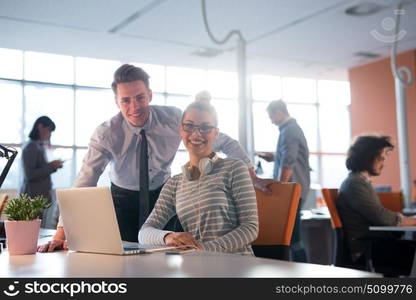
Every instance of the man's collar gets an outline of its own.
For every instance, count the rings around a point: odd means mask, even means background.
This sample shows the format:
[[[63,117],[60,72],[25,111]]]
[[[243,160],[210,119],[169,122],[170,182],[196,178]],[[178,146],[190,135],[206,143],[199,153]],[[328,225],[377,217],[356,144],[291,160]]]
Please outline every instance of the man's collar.
[[[286,126],[293,121],[297,121],[295,119],[289,116],[287,120],[286,120],[280,124],[278,125],[279,129],[280,130]]]

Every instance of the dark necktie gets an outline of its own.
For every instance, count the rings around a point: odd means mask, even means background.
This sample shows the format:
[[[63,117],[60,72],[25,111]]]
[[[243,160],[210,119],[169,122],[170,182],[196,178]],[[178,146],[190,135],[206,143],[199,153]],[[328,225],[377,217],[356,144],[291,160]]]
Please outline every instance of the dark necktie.
[[[140,220],[139,226],[141,227],[146,220],[149,214],[149,184],[148,161],[148,145],[146,136],[144,130],[141,130],[140,134],[142,139],[140,145],[140,167],[139,178],[140,182],[139,203],[139,222]]]

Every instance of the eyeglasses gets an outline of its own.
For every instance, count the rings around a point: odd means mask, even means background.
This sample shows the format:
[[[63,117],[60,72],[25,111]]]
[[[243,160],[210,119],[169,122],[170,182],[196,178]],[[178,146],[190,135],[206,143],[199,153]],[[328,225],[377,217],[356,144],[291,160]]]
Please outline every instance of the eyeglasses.
[[[191,123],[182,123],[182,129],[187,132],[189,133],[193,133],[194,131],[198,129],[198,131],[202,134],[206,134],[210,132],[216,127],[211,125],[205,124],[199,125],[195,125]]]

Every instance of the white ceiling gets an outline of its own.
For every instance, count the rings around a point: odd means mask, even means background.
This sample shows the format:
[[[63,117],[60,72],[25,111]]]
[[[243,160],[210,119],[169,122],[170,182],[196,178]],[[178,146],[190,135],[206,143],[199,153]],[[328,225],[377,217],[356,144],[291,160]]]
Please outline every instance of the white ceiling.
[[[236,71],[235,36],[223,47],[210,41],[204,27],[200,0],[0,0],[0,47],[82,56],[150,63]],[[346,8],[366,1],[360,0],[206,0],[207,14],[211,30],[217,38],[222,39],[231,29],[239,29],[248,42],[247,51],[248,71],[257,73],[335,79],[346,79],[348,68],[369,62],[373,59],[354,56],[357,51],[373,52],[384,57],[389,56],[389,45],[374,38],[371,33],[372,29],[386,36],[392,36],[393,32],[385,29],[382,22],[389,17],[394,17],[395,0],[371,0],[386,7],[381,11],[369,16],[349,16],[344,13]],[[399,43],[399,52],[416,48],[416,1],[407,1],[400,26],[407,33]],[[199,57],[190,53],[205,48],[225,50],[215,57]],[[116,27],[116,32],[110,32]]]

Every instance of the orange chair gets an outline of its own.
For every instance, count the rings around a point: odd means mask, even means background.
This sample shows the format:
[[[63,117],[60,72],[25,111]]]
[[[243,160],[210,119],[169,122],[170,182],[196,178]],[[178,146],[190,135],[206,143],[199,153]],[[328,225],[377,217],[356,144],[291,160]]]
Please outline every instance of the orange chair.
[[[254,252],[256,256],[261,257],[289,260],[289,249],[300,197],[301,187],[299,183],[274,183],[268,186],[272,192],[270,196],[259,190],[256,190],[256,194],[259,220],[259,233],[257,239],[252,243]]]
[[[394,212],[402,212],[403,208],[403,198],[401,192],[379,192],[381,193],[377,193],[377,194],[382,205],[386,208]]]
[[[369,240],[369,244],[366,251],[365,256],[365,261],[366,265],[359,265],[353,262],[349,248],[347,239],[345,235],[341,219],[336,206],[336,200],[338,197],[338,189],[329,189],[323,188],[322,193],[323,197],[326,203],[330,214],[332,227],[335,232],[335,239],[333,247],[333,264],[338,267],[343,267],[364,270],[370,271],[374,271],[374,268],[372,264],[371,255],[371,241]]]
[[[324,188],[323,190],[322,188],[322,194],[328,208],[330,214],[332,227],[335,231],[338,228],[342,228],[342,223],[338,213],[335,202],[337,197],[338,197],[338,189],[328,189]]]

